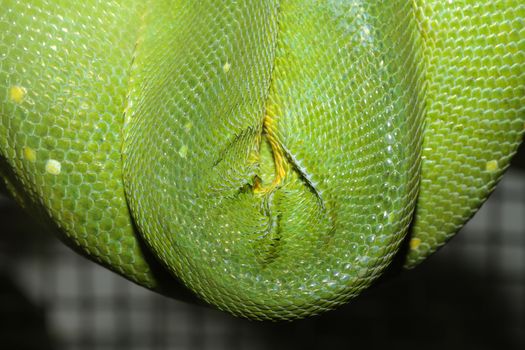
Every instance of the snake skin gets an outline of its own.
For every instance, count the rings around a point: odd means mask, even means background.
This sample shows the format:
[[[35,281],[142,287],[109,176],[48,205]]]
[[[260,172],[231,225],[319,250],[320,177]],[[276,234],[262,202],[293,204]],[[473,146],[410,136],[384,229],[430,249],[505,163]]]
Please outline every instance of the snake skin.
[[[80,253],[147,288],[178,298],[183,296],[179,280],[205,302],[235,315],[255,319],[298,319],[332,309],[356,296],[378,278],[406,242],[405,267],[413,267],[446,242],[478,209],[502,175],[523,136],[525,121],[525,6],[518,1],[378,1],[304,0],[232,1],[203,0],[37,1],[0,0],[0,169],[0,174],[14,198],[41,220],[59,229],[62,240]]]
[[[97,261],[150,288],[156,288],[156,282],[144,258],[134,232],[126,203],[121,179],[120,152],[122,112],[125,105],[130,63],[140,22],[138,6],[117,2],[23,1],[2,1],[0,52],[0,98],[1,102],[0,152],[9,170],[12,190],[44,207],[50,217],[60,228],[67,240]]]
[[[448,241],[475,213],[490,194],[508,166],[522,139],[525,127],[525,4],[522,0],[508,1],[437,1],[419,1],[416,8],[420,21],[421,30],[424,36],[428,83],[426,127],[423,152],[422,179],[410,244],[405,266],[414,267]]]

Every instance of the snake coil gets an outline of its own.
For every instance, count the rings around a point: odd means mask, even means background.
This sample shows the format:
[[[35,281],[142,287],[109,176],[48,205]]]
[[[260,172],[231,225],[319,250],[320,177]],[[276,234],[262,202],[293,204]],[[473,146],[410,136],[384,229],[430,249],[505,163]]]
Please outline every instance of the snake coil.
[[[180,281],[202,300],[232,314],[255,319],[296,319],[330,310],[355,296],[377,279],[397,254],[404,254],[405,267],[414,267],[442,245],[476,212],[499,180],[522,139],[525,125],[525,6],[521,0],[388,1],[348,0],[200,0],[89,0],[78,2],[51,0],[0,0],[0,173],[11,195],[23,206],[58,229],[63,240],[80,253],[143,286],[176,297],[181,294]]]

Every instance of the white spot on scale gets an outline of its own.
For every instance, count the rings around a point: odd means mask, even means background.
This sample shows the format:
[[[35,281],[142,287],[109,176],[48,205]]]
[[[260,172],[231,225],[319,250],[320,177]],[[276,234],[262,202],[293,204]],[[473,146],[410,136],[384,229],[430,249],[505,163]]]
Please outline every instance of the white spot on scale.
[[[182,158],[186,158],[188,150],[188,147],[186,145],[182,145],[179,150],[178,152],[179,154]]]
[[[53,175],[59,175],[61,171],[61,164],[59,161],[52,159],[48,159],[50,160],[47,160],[45,167],[46,172]]]
[[[415,237],[411,239],[409,243],[410,249],[415,250],[421,245],[421,239],[416,237]]]
[[[228,73],[229,72],[231,68],[231,64],[228,62],[227,62],[223,65],[223,69],[224,73]]]
[[[23,146],[23,151],[24,159],[33,163],[35,162],[37,157],[36,152],[35,150],[30,147],[26,146],[24,148]]]
[[[27,93],[27,91],[25,87],[15,85],[10,88],[9,92],[9,96],[10,100],[18,104],[22,103]]]
[[[498,162],[497,160],[492,160],[487,162],[485,167],[487,171],[492,172],[497,171],[499,167]]]

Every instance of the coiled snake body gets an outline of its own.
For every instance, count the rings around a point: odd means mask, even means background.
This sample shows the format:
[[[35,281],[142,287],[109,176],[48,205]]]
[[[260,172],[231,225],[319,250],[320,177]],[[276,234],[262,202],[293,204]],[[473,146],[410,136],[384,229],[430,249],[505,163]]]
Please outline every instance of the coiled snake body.
[[[227,1],[204,0],[36,1],[0,0],[0,170],[11,194],[26,208],[59,228],[65,242],[93,260],[146,287],[176,297],[177,289],[160,269],[164,269],[207,302],[233,314],[256,319],[296,319],[331,309],[355,296],[379,277],[406,241],[405,267],[415,266],[444,243],[474,214],[498,181],[521,140],[525,125],[525,5],[519,0],[446,1],[430,0],[400,1],[307,0]]]

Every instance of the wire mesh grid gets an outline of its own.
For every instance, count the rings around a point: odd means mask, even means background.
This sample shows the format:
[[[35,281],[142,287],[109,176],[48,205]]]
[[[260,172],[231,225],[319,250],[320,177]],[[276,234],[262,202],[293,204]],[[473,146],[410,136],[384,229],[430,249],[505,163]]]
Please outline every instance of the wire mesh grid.
[[[74,253],[38,227],[11,202],[3,198],[0,203],[0,349],[65,349],[69,350],[116,349],[300,349],[365,347],[369,348],[400,347],[407,349],[436,349],[441,348],[456,349],[521,349],[525,348],[525,170],[515,167],[506,174],[495,193],[457,237],[420,267],[394,275],[384,280],[345,307],[318,317],[291,323],[260,323],[237,319],[218,311],[165,298],[133,284]]]

